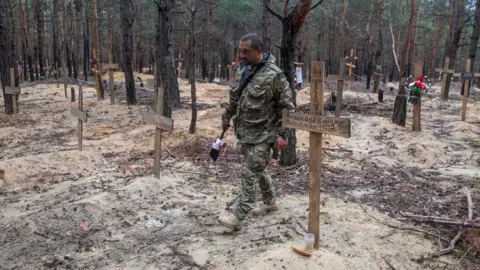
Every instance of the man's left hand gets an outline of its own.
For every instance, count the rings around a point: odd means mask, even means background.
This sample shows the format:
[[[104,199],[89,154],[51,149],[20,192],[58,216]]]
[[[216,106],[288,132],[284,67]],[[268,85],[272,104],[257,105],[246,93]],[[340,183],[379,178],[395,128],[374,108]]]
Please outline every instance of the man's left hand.
[[[285,139],[281,136],[277,136],[276,139],[276,150],[279,151],[280,151],[286,148],[288,144],[288,139]]]

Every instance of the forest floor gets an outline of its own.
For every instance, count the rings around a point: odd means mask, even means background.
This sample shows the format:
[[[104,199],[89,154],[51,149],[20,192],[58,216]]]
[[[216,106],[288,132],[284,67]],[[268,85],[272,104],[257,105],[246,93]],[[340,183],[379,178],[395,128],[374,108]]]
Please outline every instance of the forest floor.
[[[260,218],[249,217],[247,225],[241,231],[233,232],[218,225],[216,219],[240,190],[241,182],[235,177],[243,158],[236,152],[234,134],[227,134],[228,148],[214,165],[208,157],[209,145],[220,133],[221,103],[227,101],[228,87],[215,84],[198,84],[198,121],[196,134],[189,134],[190,114],[190,89],[185,80],[179,80],[181,91],[181,106],[173,112],[174,132],[162,134],[162,171],[160,181],[152,176],[154,140],[154,128],[142,122],[141,112],[152,110],[153,91],[138,91],[138,106],[126,106],[124,91],[118,91],[119,104],[109,105],[108,90],[104,101],[97,101],[94,88],[84,88],[84,108],[90,117],[84,127],[83,152],[77,151],[77,121],[70,113],[70,106],[78,106],[63,96],[63,85],[49,84],[23,88],[20,97],[19,127],[15,129],[12,117],[0,113],[0,169],[5,171],[4,179],[0,179],[0,269],[411,269],[462,269],[468,261],[471,269],[475,269],[473,238],[462,237],[452,254],[423,262],[417,260],[425,253],[446,247],[459,228],[418,224],[401,217],[402,213],[462,219],[467,218],[467,202],[463,189],[471,189],[474,206],[480,204],[480,150],[472,142],[480,137],[480,89],[473,88],[465,122],[460,121],[461,103],[459,82],[452,85],[450,101],[444,102],[438,97],[439,85],[435,85],[432,93],[422,100],[422,132],[411,132],[412,109],[409,103],[406,128],[391,124],[394,94],[386,91],[384,104],[376,103],[376,95],[364,90],[364,82],[353,82],[351,91],[345,91],[343,116],[352,120],[352,138],[324,137],[320,247],[309,259],[293,252],[291,245],[303,247],[303,235],[308,223],[308,132],[298,131],[298,163],[290,167],[269,166],[278,191],[280,211]],[[298,91],[298,109],[309,108],[309,87]],[[327,92],[334,90],[336,83],[328,81]],[[480,218],[479,207],[474,207],[474,218]],[[120,82],[121,73],[115,76]]]

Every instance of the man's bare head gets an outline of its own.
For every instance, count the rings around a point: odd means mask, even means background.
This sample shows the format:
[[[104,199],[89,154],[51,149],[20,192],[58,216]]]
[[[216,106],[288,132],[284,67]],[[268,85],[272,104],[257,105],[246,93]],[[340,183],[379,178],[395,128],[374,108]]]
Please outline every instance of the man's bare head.
[[[254,65],[259,63],[263,58],[263,43],[260,37],[257,34],[251,33],[244,36],[240,39],[239,51],[241,60],[247,65]]]

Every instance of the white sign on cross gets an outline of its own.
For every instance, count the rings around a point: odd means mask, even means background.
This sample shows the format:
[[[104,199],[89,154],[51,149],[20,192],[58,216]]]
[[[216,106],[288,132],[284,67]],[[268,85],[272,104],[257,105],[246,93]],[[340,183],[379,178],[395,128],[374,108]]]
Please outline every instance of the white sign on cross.
[[[322,150],[322,133],[329,134],[337,136],[350,137],[351,130],[350,119],[346,118],[328,117],[322,116],[323,112],[324,80],[325,81],[325,62],[311,62],[311,81],[310,104],[310,114],[298,112],[291,113],[284,110],[282,123],[283,127],[310,131],[309,164],[309,183],[310,187],[309,194],[309,221],[308,232],[314,233],[315,237],[314,244],[315,249],[319,247],[320,194],[321,176]]]

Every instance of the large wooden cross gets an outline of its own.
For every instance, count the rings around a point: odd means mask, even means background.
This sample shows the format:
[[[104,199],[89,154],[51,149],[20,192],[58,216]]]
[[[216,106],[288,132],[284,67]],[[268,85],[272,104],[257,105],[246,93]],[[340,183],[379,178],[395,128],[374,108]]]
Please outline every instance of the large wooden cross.
[[[436,69],[436,71],[442,73],[442,79],[441,94],[441,98],[443,99],[447,99],[449,98],[445,96],[446,91],[446,87],[447,75],[450,74],[454,74],[454,70],[452,69],[448,69],[450,59],[448,58],[450,57],[446,57],[444,67],[443,69],[439,68]]]
[[[420,96],[417,103],[413,104],[413,119],[412,130],[417,132],[421,131],[421,96]],[[414,63],[414,79],[415,79],[422,75],[423,67],[423,61],[418,61]]]
[[[348,76],[352,76],[352,69],[356,67],[353,63],[353,61],[358,59],[358,57],[354,56],[354,51],[353,47],[350,51],[350,56],[347,58],[345,59],[348,59],[346,66],[350,67],[349,68],[349,72]],[[351,82],[349,79],[348,84],[348,90],[352,89],[351,88]],[[339,67],[342,68],[343,68],[343,66]]]
[[[344,75],[343,68],[340,68],[344,66],[345,66],[346,60],[346,59],[341,58],[339,67],[340,65],[339,75],[335,75],[329,74],[327,78],[328,79],[333,80],[337,80],[337,93],[335,109],[335,117],[340,117],[342,107],[343,97],[343,91],[344,81],[348,81],[353,79],[353,77],[351,76]]]
[[[321,175],[322,151],[322,134],[329,134],[338,136],[349,137],[351,132],[350,119],[346,118],[328,117],[322,116],[323,112],[323,104],[325,73],[325,62],[311,62],[311,69],[310,113],[306,114],[299,112],[290,113],[284,110],[282,123],[283,127],[310,131],[309,164],[309,183],[310,187],[309,194],[309,219],[308,232],[315,234],[314,248],[319,248],[320,197]]]
[[[103,68],[104,68],[108,69],[109,77],[109,85],[110,99],[110,103],[111,105],[115,104],[116,96],[116,89],[114,86],[114,70],[118,70],[119,69],[119,65],[115,63],[110,63],[113,61],[108,61],[111,62],[107,64],[103,64]]]
[[[158,178],[160,178],[160,171],[161,149],[161,144],[162,136],[161,138],[162,131],[167,131],[171,132],[173,129],[173,120],[167,117],[163,116],[163,104],[164,88],[158,88],[158,94],[156,104],[156,112],[145,112],[142,118],[147,124],[155,126],[155,141],[154,164],[154,175]]]
[[[14,117],[15,127],[18,127],[18,114],[17,116],[18,110],[18,96],[21,92],[21,91],[20,87],[15,87],[15,68],[10,68],[10,78],[11,86],[5,86],[5,94],[7,95],[11,95],[12,98],[13,110]]]
[[[78,150],[82,152],[82,145],[83,129],[83,125],[84,121],[86,124],[87,120],[87,114],[83,109],[83,91],[81,83],[79,86],[78,93],[78,108],[71,108],[71,114],[77,118],[78,120],[78,127],[77,131],[78,141]]]

